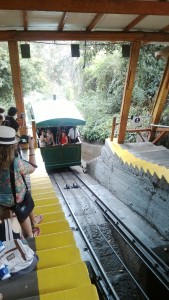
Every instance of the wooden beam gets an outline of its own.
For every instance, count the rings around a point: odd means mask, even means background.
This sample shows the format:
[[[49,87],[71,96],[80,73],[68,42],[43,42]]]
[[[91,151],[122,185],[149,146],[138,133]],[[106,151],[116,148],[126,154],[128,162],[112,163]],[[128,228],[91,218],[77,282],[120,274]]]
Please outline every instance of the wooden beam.
[[[138,133],[141,132],[147,132],[151,131],[151,128],[138,128],[128,129],[127,127],[126,132]]]
[[[114,32],[106,31],[94,31],[90,32],[86,31],[57,31],[0,31],[0,41],[8,41],[12,40],[19,41],[46,41],[57,40],[82,41],[86,40],[95,41],[125,41],[132,42],[136,40],[140,41],[151,42],[169,42],[169,33],[149,32],[122,32],[112,31]]]
[[[110,141],[113,141],[114,137],[115,130],[116,124],[116,117],[114,117],[113,120],[112,124],[112,128],[111,132]]]
[[[169,15],[169,2],[147,1],[123,0],[103,0],[105,1],[99,0],[85,0],[81,1],[73,0],[66,0],[58,1],[54,0],[42,1],[36,0],[32,1],[28,0],[20,1],[22,0],[0,0],[0,10],[15,10],[38,11],[53,11],[70,12],[93,13],[98,13],[121,14],[125,14],[148,15]]]
[[[156,144],[160,139],[166,135],[167,131],[164,131],[160,133],[152,142],[154,144]]]
[[[166,131],[164,132],[169,132],[169,128],[166,128],[158,127],[154,129],[156,132],[161,132]]]
[[[24,27],[24,31],[27,31],[28,29],[28,23],[27,12],[25,11],[23,11],[23,21]]]
[[[119,132],[117,142],[120,143],[124,143],[125,136],[128,118],[129,111],[130,107],[132,94],[134,83],[137,66],[138,58],[139,58],[139,54],[141,43],[142,42],[135,41],[132,46],[129,64],[128,68],[128,72],[126,78],[125,86],[124,90],[122,103],[120,117],[120,121]]]
[[[126,129],[126,132],[129,132],[138,134],[143,142],[145,142],[145,137],[144,139],[141,133],[144,132],[151,132],[151,128],[135,128],[133,129]]]
[[[166,26],[159,31],[161,32],[168,32],[169,30],[169,25]]]
[[[22,91],[22,87],[21,76],[19,60],[18,45],[16,41],[9,41],[8,44],[9,54],[11,67],[12,77],[13,86],[15,99],[17,110],[18,108],[18,114],[23,113],[25,112],[24,108],[24,104]]]
[[[88,31],[92,31],[96,25],[100,20],[103,16],[105,14],[96,14],[96,15],[91,22],[87,27],[86,30]]]
[[[64,26],[69,14],[66,12],[64,13],[63,14],[61,21],[59,25],[58,30],[61,31],[63,30]]]
[[[164,105],[166,101],[169,91],[169,57],[168,57],[165,68],[163,76],[158,92],[155,105],[154,106],[154,110],[153,108],[151,123],[154,124],[158,124],[160,121],[161,116],[163,111]],[[151,134],[149,138],[149,139],[151,142],[154,137],[154,129],[153,127]]]
[[[140,132],[136,133],[139,135],[143,143],[144,141],[145,143],[145,140],[141,134]]]
[[[36,129],[36,125],[35,121],[32,121],[32,135],[34,139],[34,148],[38,148],[37,141],[37,136]]]
[[[147,17],[148,16],[142,15],[140,16],[139,16],[136,18],[130,23],[125,27],[124,31],[128,31],[141,21]]]

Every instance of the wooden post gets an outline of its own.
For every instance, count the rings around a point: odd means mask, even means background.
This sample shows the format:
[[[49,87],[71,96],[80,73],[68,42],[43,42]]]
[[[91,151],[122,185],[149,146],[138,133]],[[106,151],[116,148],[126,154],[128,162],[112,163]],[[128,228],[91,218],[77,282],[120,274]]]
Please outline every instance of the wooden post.
[[[114,135],[116,124],[116,117],[114,117],[113,120],[112,124],[112,128],[110,140],[112,143],[114,136]]]
[[[37,148],[38,144],[37,146],[37,139],[36,128],[35,121],[32,121],[32,132],[35,143],[34,141],[34,148]]]
[[[158,124],[160,121],[161,115],[163,111],[164,105],[166,101],[169,91],[169,56],[165,67],[165,68],[163,76],[158,92],[152,115],[151,123],[159,125]],[[153,127],[149,138],[150,141],[154,141],[153,140],[155,136],[155,131]]]
[[[8,44],[9,53],[11,68],[12,77],[13,87],[15,99],[16,107],[18,111],[18,115],[20,116],[22,112],[25,116],[25,111],[23,98],[22,87],[21,76],[19,60],[19,56],[18,45],[16,41],[9,41]],[[20,127],[19,128],[20,136],[25,135],[27,135],[27,128],[25,120],[25,118],[23,119],[19,119],[19,123]],[[24,144],[20,146],[22,150],[23,149],[28,149],[28,144]]]
[[[134,83],[137,66],[138,58],[139,58],[139,54],[141,43],[140,41],[135,41],[132,46],[129,64],[128,69],[123,96],[122,107],[121,105],[120,122],[118,138],[118,143],[124,143],[125,136],[128,118],[129,111],[130,107],[132,94]]]
[[[14,93],[16,106],[19,114],[24,113],[25,113],[23,97],[22,90],[21,74],[20,69],[19,58],[18,45],[16,41],[9,41],[8,44],[9,53],[11,68],[12,78]]]

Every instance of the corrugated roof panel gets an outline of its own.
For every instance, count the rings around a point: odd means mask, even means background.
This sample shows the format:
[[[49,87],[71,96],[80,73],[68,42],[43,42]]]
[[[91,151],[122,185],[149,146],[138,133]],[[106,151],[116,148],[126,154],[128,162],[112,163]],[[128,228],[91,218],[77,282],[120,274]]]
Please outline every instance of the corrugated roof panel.
[[[23,15],[21,11],[19,11],[13,10],[15,11],[3,10],[5,11],[0,10],[0,30],[23,30]]]
[[[28,12],[28,29],[33,30],[48,30],[46,29],[53,30],[57,30],[58,26],[59,22],[60,23],[63,13],[61,12],[49,12],[35,11],[31,11],[33,12]]]
[[[27,22],[28,30],[50,30],[57,31],[60,23],[62,19],[64,13],[55,11],[27,11]],[[124,14],[106,14],[98,21],[92,31],[122,31],[133,21],[140,15]],[[65,19],[65,23],[63,29],[65,31],[85,31],[88,26],[90,25],[94,18],[98,14],[94,13],[80,13],[68,12]],[[23,11],[15,10],[0,10],[0,30],[24,30],[24,20]],[[158,31],[168,26],[169,24],[169,16],[155,16],[145,16],[145,18],[133,27],[132,26],[131,31]]]
[[[66,18],[66,23],[64,27],[64,30],[86,30],[86,28],[91,22],[95,16],[97,14],[77,13],[69,13],[67,19]]]
[[[86,27],[85,26],[77,25],[66,24],[64,27],[63,31],[86,31]]]
[[[146,31],[158,31],[165,27],[169,25],[169,17],[167,16],[147,16],[147,17],[137,24],[133,29],[137,30]]]
[[[122,30],[139,15],[123,15],[117,14],[111,15],[113,14],[106,14],[108,15],[104,15],[102,19],[99,21],[94,29],[95,30],[105,30],[109,31],[114,30]]]

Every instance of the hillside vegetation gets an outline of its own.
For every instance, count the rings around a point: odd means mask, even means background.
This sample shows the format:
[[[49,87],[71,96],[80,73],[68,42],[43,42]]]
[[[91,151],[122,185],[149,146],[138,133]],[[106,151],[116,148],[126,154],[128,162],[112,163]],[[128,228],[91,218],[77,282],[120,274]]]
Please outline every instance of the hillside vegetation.
[[[110,136],[112,120],[115,115],[118,123],[129,58],[122,58],[121,44],[82,42],[80,44],[80,58],[71,58],[70,43],[43,43],[31,43],[31,59],[22,59],[20,56],[21,74],[24,99],[28,116],[31,102],[53,98],[53,94],[58,98],[63,97],[75,102],[86,120],[86,125],[79,129],[85,141],[92,141],[104,142],[105,138]],[[156,59],[154,53],[165,46],[163,45],[144,45],[140,50],[139,60],[132,98],[132,103],[129,115],[129,126],[132,126],[131,116],[135,116],[139,115],[143,116],[143,126],[148,126],[153,106],[155,96],[161,80],[165,65],[164,59]],[[3,107],[7,109],[10,105],[15,105],[14,100],[7,43],[0,43],[0,102]],[[169,102],[167,102],[160,122],[169,126]],[[136,136],[132,134],[126,134],[126,141],[134,141]]]

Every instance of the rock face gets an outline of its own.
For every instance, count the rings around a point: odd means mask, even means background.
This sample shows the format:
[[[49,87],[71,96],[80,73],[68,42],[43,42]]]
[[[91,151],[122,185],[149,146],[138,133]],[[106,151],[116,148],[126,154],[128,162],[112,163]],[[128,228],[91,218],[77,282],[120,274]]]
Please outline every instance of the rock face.
[[[160,179],[155,176],[153,176],[138,169],[123,163],[121,159],[115,154],[113,154],[108,145],[104,145],[100,156],[94,159],[87,163],[87,172],[103,186],[106,188],[121,201],[128,206],[142,217],[156,229],[165,239],[169,239],[169,185],[164,179]]]

